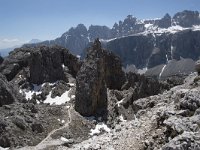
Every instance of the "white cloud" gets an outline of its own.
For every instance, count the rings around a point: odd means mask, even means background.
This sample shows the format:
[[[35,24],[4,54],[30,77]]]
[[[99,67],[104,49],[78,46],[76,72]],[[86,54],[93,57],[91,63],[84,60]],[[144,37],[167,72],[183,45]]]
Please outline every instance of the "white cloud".
[[[16,39],[9,39],[6,38],[2,39],[2,42],[9,43],[15,42],[19,42],[21,40],[14,38]]]
[[[25,43],[27,42],[21,40],[17,38],[0,38],[0,49],[11,48],[11,47],[20,46]]]

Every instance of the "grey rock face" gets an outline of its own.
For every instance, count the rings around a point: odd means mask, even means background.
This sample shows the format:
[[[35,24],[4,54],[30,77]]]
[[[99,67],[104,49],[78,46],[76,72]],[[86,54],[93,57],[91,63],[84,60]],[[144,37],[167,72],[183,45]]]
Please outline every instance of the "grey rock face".
[[[150,56],[152,52],[154,47],[153,42],[153,37],[149,36],[129,36],[131,37],[127,37],[114,40],[107,43],[106,47],[114,53],[120,57],[123,63],[123,66],[125,66],[128,64],[133,64],[138,68],[143,68],[147,63]]]
[[[125,78],[124,74],[120,68],[122,67],[117,57],[101,48],[101,44],[97,39],[91,49],[88,50],[88,53],[86,58],[79,72],[78,73],[76,83],[77,87],[76,92],[76,96],[75,109],[81,114],[87,116],[93,115],[97,113],[101,110],[106,110],[107,108],[107,87],[114,88],[120,88],[125,80]],[[109,79],[114,78],[111,80]]]
[[[30,48],[16,48],[15,50],[10,53],[8,57],[5,58],[3,62],[0,66],[0,72],[4,75],[5,75],[8,81],[12,80],[16,75],[23,67],[27,67],[28,66],[28,62],[30,58],[30,52],[34,49]]]
[[[171,26],[171,16],[168,14],[166,14],[163,18],[159,20],[157,24],[159,26],[157,27],[163,28],[167,28]]]
[[[169,77],[176,76],[180,76],[178,77],[189,75],[187,74],[191,74],[190,73],[195,71],[195,62],[191,59],[182,59],[178,61],[176,60],[172,60],[165,66],[164,64],[148,69],[146,73],[145,71],[145,76],[158,78],[161,79],[165,79]]]
[[[109,39],[113,37],[112,34],[111,30],[107,26],[103,26],[91,25],[88,30],[90,40],[93,41],[97,38],[104,39]]]
[[[78,58],[77,58],[68,52],[68,50],[60,47],[55,47],[57,46],[51,47],[42,46],[38,48],[38,49],[31,53],[30,64],[30,80],[32,83],[39,84],[46,82],[54,82],[58,80],[65,80],[63,65],[69,66],[68,67],[69,69],[73,75],[77,75],[76,74],[80,67],[78,60]]]
[[[191,26],[200,24],[199,12],[198,11],[194,11],[184,10],[186,11],[176,13],[173,18],[173,23],[179,25],[183,27],[191,27]]]
[[[15,89],[14,90],[15,86],[11,85],[1,73],[0,75],[0,107],[4,105],[11,104],[16,101],[18,100],[16,94],[17,96]]]
[[[129,15],[123,20],[125,21],[119,21],[119,23],[115,23],[112,29],[110,30],[112,30],[113,38],[116,37],[120,37],[125,36],[136,33],[143,32],[145,28],[144,29],[144,24],[140,23],[137,23],[137,18],[132,16],[133,15]]]
[[[157,66],[161,65],[161,64],[169,66],[178,60],[176,67],[169,67],[173,70],[172,73],[169,72],[165,75],[185,73],[187,74],[194,70],[194,64],[193,60],[198,60],[200,54],[199,52],[200,46],[198,41],[200,40],[200,31],[195,31],[188,30],[173,34],[151,35],[138,35],[121,38],[108,42],[106,46],[109,49],[120,57],[123,63],[123,67],[128,65],[133,64],[140,69],[148,67],[148,69]],[[162,66],[160,69],[157,75],[161,74]],[[185,59],[189,57],[191,59]]]
[[[137,89],[136,94],[137,92],[137,97],[135,94],[135,99],[147,97],[151,95],[155,95],[161,92],[163,87],[163,85],[156,80],[155,79],[147,78],[143,75],[140,75],[132,73],[128,73],[127,76],[127,83],[123,85],[123,89],[127,89],[126,90],[130,88],[130,87],[135,88]]]
[[[193,91],[186,93],[184,97],[184,98],[181,99],[180,104],[180,108],[183,109],[187,109],[191,111],[196,111],[200,106],[200,92],[198,91]]]
[[[121,115],[125,118],[123,119],[129,120],[134,119],[134,115],[132,114],[136,114],[140,109],[145,109],[149,107],[154,107],[154,100],[140,99],[160,93],[166,89],[168,89],[168,87],[161,83],[160,84],[157,80],[146,78],[143,74],[142,76],[134,73],[129,73],[126,75],[127,81],[122,87],[123,91],[113,90],[109,90],[108,97],[108,117],[109,115],[108,123],[115,121],[116,121],[117,116]]]
[[[31,53],[30,66],[30,80],[31,82],[36,84],[40,84],[44,82],[55,82],[55,81],[64,79],[64,74],[62,66],[62,58],[61,51],[58,50],[60,49],[55,49],[49,50],[49,48],[47,47],[41,47],[40,49],[35,51]]]

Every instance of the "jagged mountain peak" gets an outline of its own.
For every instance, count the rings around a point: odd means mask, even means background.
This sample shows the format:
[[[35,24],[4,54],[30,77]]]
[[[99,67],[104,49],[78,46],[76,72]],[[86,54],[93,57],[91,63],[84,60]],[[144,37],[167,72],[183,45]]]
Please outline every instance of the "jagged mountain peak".
[[[101,41],[109,41],[113,39],[120,38],[126,36],[131,36],[137,34],[145,35],[152,34],[160,34],[160,35],[164,33],[175,33],[186,29],[187,28],[193,28],[195,24],[196,25],[200,25],[200,21],[199,12],[195,11],[190,11],[186,10],[184,11],[176,13],[172,18],[167,12],[163,17],[164,18],[148,19],[145,20],[139,19],[131,15],[128,15],[124,20],[114,23],[113,27],[111,29],[108,27],[104,25],[105,26],[97,25],[92,25],[87,28],[84,24],[79,24],[75,27],[71,28],[60,37],[54,40],[49,41],[45,41],[39,44],[52,45],[56,44],[64,47],[70,49],[73,54],[80,55],[90,42],[92,42],[97,38],[101,39]],[[196,30],[196,26],[194,29]],[[197,27],[199,31],[199,27]]]

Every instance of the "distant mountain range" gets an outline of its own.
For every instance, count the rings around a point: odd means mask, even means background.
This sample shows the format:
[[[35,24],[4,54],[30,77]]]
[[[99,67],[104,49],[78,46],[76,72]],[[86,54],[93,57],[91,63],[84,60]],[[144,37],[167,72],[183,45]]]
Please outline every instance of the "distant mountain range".
[[[163,18],[159,19],[150,19],[146,20],[142,19],[137,19],[137,18],[130,15],[129,15],[122,21],[117,22],[119,23],[115,23],[111,29],[110,28],[106,26],[92,25],[87,29],[85,25],[81,24],[77,25],[77,27],[73,27],[71,28],[60,37],[55,39],[56,40],[50,40],[44,41],[39,44],[44,45],[58,45],[69,49],[73,54],[80,55],[83,51],[83,49],[87,46],[89,42],[94,41],[95,38],[99,38],[103,41],[107,41],[107,42],[113,39],[138,34],[160,33],[167,32],[175,32],[180,31],[186,28],[196,28],[194,27],[200,25],[200,21],[199,12],[197,11],[192,11],[184,10],[186,11],[176,13],[172,18],[169,14],[166,14]]]

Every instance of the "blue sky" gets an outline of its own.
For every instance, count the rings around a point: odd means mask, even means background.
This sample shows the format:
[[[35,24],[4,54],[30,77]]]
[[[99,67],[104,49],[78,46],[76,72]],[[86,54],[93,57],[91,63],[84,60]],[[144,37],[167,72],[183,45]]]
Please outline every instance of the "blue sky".
[[[70,28],[70,27],[75,26],[80,23],[83,23],[87,26],[92,25],[106,25],[110,27],[116,22],[123,19],[128,15],[131,14],[136,17],[141,19],[162,17],[167,11],[171,16],[175,13],[186,9],[191,10],[196,10],[200,11],[200,0],[0,0],[0,48],[8,47],[28,41],[34,38],[40,39],[42,40],[53,39],[59,36]]]

